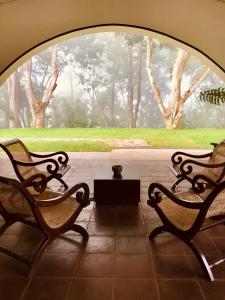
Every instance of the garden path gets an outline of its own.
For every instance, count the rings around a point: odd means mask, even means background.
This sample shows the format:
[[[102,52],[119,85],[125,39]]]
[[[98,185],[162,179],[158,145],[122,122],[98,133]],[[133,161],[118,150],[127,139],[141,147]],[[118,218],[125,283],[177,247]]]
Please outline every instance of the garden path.
[[[144,139],[112,139],[94,138],[40,138],[41,140],[46,141],[90,141],[95,142],[97,141],[104,142],[116,148],[120,148],[137,149],[142,149],[149,148]],[[21,138],[25,141],[35,141],[36,139],[37,138],[32,138],[28,137],[30,138]]]

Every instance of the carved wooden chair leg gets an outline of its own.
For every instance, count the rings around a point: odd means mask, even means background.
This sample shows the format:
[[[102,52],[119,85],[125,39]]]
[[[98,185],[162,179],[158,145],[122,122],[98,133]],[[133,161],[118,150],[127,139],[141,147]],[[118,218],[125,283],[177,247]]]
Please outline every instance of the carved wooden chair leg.
[[[187,241],[183,240],[188,247],[189,245],[189,249],[190,248],[197,258],[204,272],[209,279],[210,281],[214,281],[214,277],[211,270],[210,266],[207,261],[207,260],[203,254],[191,241]]]
[[[83,237],[86,241],[89,237],[88,233],[87,232],[82,226],[75,224],[73,224],[71,229],[76,232],[80,233]]]
[[[165,231],[166,231],[165,227],[164,226],[160,226],[158,227],[157,227],[150,233],[149,238],[151,240],[155,238],[156,236]]]
[[[41,256],[45,250],[52,240],[48,239],[50,238],[45,238],[40,245],[33,258],[32,259],[31,263],[31,267],[28,274],[28,277],[31,278],[35,272],[38,266]]]

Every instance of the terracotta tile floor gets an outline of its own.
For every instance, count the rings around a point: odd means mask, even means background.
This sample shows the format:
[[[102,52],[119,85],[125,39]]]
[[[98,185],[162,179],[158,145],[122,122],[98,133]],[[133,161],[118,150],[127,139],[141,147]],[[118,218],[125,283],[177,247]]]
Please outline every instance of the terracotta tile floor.
[[[149,182],[158,181],[170,187],[174,178],[168,171],[169,159],[173,150],[160,151],[142,150],[118,150],[111,153],[97,153],[71,154],[70,159],[72,167],[65,177],[70,186],[81,181],[87,182],[93,193],[93,179],[96,170],[101,167],[110,167],[114,164],[121,164],[125,166],[130,166],[138,170],[141,180],[141,202],[139,206],[105,206],[96,207],[93,203],[82,212],[78,219],[78,223],[87,229],[90,236],[86,247],[83,246],[81,236],[70,231],[52,243],[43,256],[35,276],[30,280],[26,279],[27,267],[4,254],[0,254],[0,300],[20,300],[60,300],[64,299],[71,300],[158,300],[178,300],[225,299],[225,265],[218,266],[215,270],[216,281],[211,283],[206,280],[196,259],[183,243],[167,234],[163,234],[150,244],[148,238],[149,231],[161,223],[156,214],[146,203]],[[32,254],[41,238],[39,231],[15,223],[0,239],[0,243],[28,256]],[[224,225],[200,234],[197,240],[210,260],[225,252]],[[12,176],[13,172],[2,154],[0,159],[2,175]]]

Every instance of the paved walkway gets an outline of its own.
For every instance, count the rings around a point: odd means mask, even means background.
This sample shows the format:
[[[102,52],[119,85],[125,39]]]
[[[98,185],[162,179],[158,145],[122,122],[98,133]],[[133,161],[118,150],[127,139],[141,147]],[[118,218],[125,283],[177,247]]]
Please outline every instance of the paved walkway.
[[[114,149],[110,152],[73,152],[69,153],[69,156],[73,159],[104,159],[135,160],[143,161],[144,160],[148,161],[165,160],[170,160],[170,159],[174,152],[178,151],[187,152],[195,154],[199,154],[208,153],[209,151],[210,150],[194,149],[174,149],[170,148],[172,149]]]
[[[145,139],[118,139],[120,138],[115,139],[95,138],[41,138],[41,140],[46,141],[85,141],[94,142],[98,141],[103,142],[113,147],[120,148],[143,149],[141,148],[150,148],[148,144],[147,146]],[[22,140],[26,141],[30,140],[28,141],[36,140],[36,138],[28,137],[30,138],[24,138],[23,136]]]

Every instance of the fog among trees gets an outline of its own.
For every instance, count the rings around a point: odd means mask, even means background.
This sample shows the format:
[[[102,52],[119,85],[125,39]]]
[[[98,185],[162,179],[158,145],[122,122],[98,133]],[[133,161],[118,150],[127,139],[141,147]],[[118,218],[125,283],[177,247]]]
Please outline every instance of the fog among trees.
[[[127,33],[106,32],[77,37],[58,44],[34,56],[18,68],[6,81],[0,88],[0,128],[34,127],[38,128],[45,127],[127,127],[131,128],[140,127],[159,128],[164,127],[169,129],[180,128],[201,128],[206,127],[225,128],[225,105],[216,106],[199,100],[199,93],[205,89],[221,87],[225,87],[225,83],[221,80],[198,59],[192,56],[183,49],[176,48],[159,40],[145,36]]]

